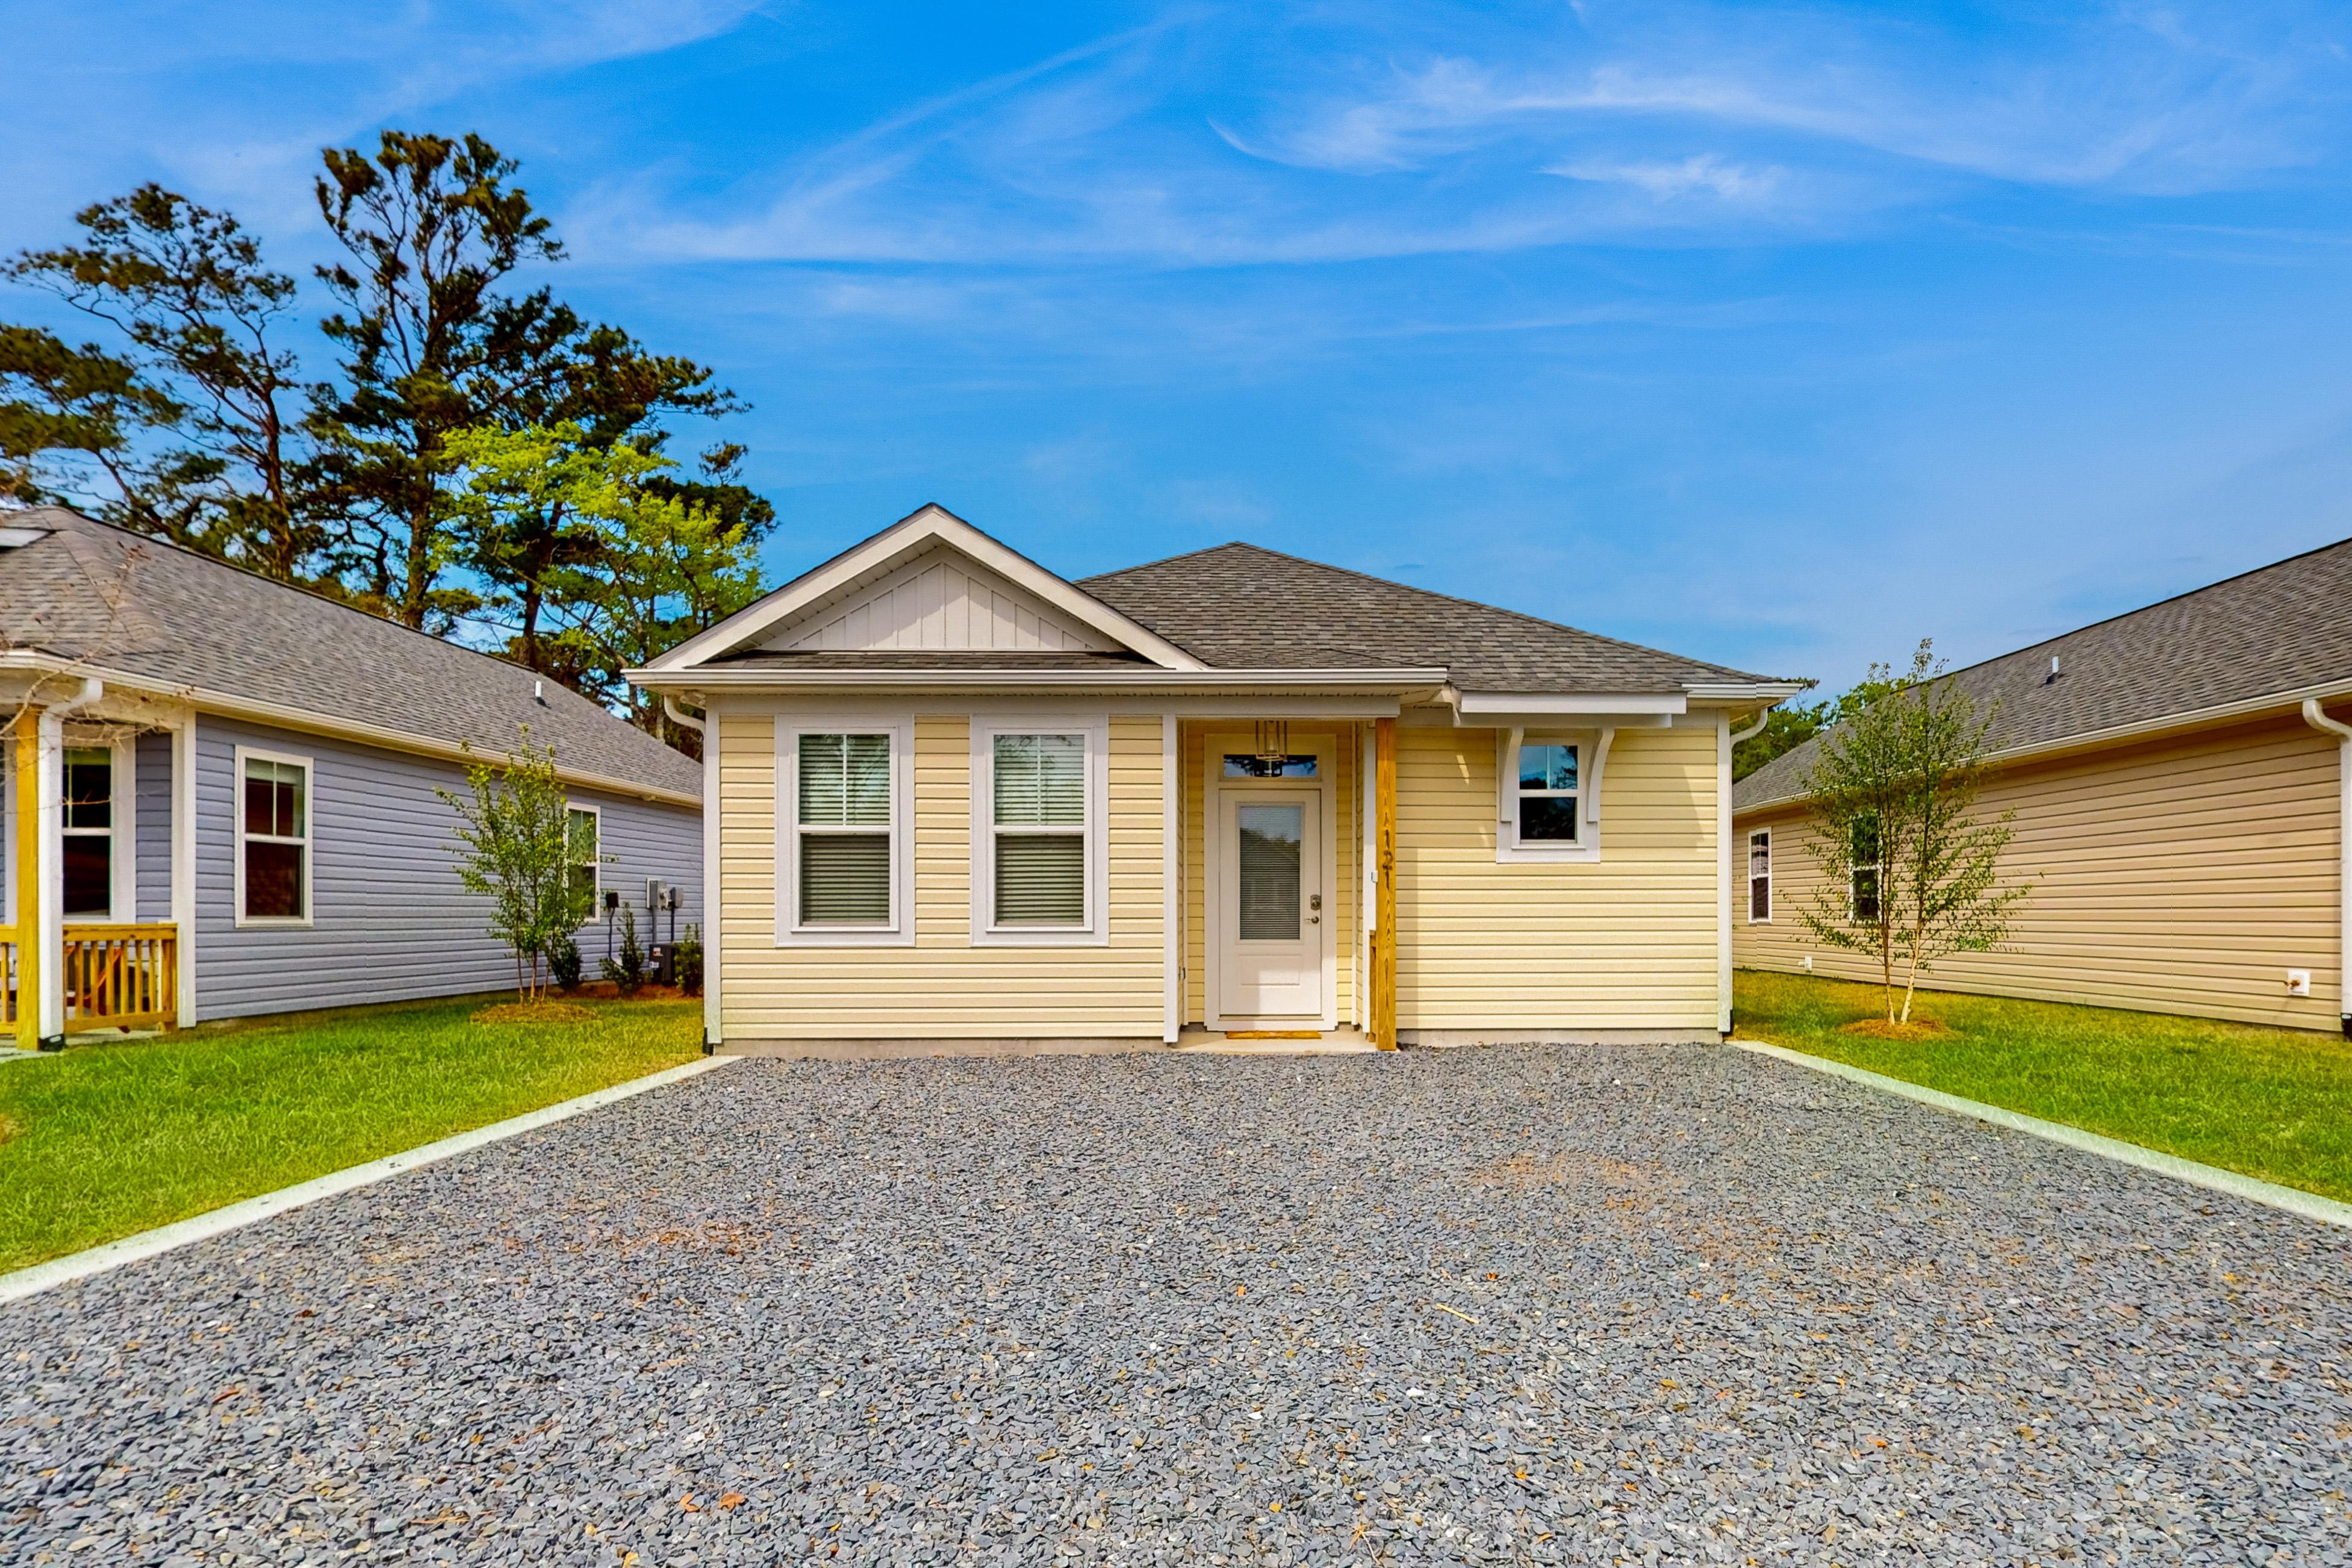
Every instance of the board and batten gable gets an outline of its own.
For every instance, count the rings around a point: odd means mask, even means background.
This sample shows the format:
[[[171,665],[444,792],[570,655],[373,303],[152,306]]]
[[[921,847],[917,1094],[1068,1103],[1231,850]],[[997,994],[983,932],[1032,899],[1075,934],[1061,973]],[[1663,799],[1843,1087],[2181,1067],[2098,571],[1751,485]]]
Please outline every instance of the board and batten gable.
[[[1665,728],[1618,728],[1603,772],[1598,859],[1558,864],[1497,863],[1497,737],[1493,730],[1401,724],[1397,733],[1397,1024],[1408,1043],[1426,1030],[1502,1041],[1562,1033],[1713,1040],[1717,1038],[1718,910],[1717,879],[1719,718],[1701,713]]]
[[[1160,1038],[1164,1026],[1162,719],[1108,713],[1106,865],[1108,941],[1078,945],[975,945],[971,941],[971,715],[938,711],[936,700],[918,707],[860,705],[859,720],[903,719],[912,726],[913,940],[909,944],[795,946],[778,941],[779,843],[778,725],[822,721],[824,710],[774,710],[725,702],[715,714],[720,781],[715,821],[720,849],[720,1026],[726,1041],[853,1038]],[[1004,711],[1075,728],[1103,718],[1103,708],[1034,701]]]
[[[457,875],[457,815],[436,789],[466,792],[464,768],[455,763],[320,735],[203,715],[196,725],[196,962],[198,1017],[205,1019],[497,991],[515,984],[513,956],[486,934],[487,900],[466,892]],[[310,761],[311,917],[302,925],[239,925],[236,917],[237,823],[236,758],[238,746]],[[656,877],[681,888],[680,928],[701,920],[700,814],[690,809],[575,787],[572,801],[599,808],[606,887],[619,889],[642,913],[645,879]],[[599,927],[590,926],[578,938],[592,972],[601,952]]]
[[[2295,718],[2244,724],[2012,765],[1994,775],[1979,800],[1983,813],[2015,812],[2014,836],[2000,862],[2004,876],[2034,883],[2000,951],[1941,957],[1920,979],[1929,988],[2327,1030],[2338,1028],[2341,987],[2337,924],[2341,859],[2337,743]],[[1739,814],[1734,837],[1739,879],[1734,928],[1736,963],[1746,968],[1800,973],[1810,955],[1814,973],[1875,980],[1874,959],[1820,943],[1798,913],[1823,889],[1815,828],[1794,804]],[[1753,921],[1746,885],[1749,835],[1769,830],[1772,875],[1770,920]],[[2285,985],[2289,969],[2310,973],[2310,995],[2294,996]]]

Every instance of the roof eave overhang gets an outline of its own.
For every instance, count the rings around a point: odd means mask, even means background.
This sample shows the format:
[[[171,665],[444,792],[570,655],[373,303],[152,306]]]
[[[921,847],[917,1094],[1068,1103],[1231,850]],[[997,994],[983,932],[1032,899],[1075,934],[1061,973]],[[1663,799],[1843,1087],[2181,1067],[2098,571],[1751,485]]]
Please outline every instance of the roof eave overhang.
[[[2352,695],[2352,678],[2237,701],[1989,752],[1981,760],[1986,765],[1999,767],[2160,738],[2173,734],[2269,717],[2296,714],[2305,700],[2324,700]],[[1747,815],[1803,804],[1805,795],[1794,791],[1736,805],[1738,814]]]
[[[304,732],[352,740],[389,750],[464,763],[483,761],[489,753],[436,737],[348,720],[192,685],[177,684],[58,656],[16,648],[0,654],[0,669],[71,679],[96,679],[111,690],[132,692],[167,705]],[[557,776],[568,784],[656,802],[701,808],[701,795],[558,764]]]
[[[1150,666],[1121,671],[985,669],[831,669],[798,671],[703,666],[673,670],[656,667],[624,671],[628,681],[644,689],[673,692],[700,690],[796,692],[892,691],[1034,692],[1217,692],[1350,691],[1402,696],[1437,692],[1447,673],[1441,667],[1384,669],[1173,669]]]

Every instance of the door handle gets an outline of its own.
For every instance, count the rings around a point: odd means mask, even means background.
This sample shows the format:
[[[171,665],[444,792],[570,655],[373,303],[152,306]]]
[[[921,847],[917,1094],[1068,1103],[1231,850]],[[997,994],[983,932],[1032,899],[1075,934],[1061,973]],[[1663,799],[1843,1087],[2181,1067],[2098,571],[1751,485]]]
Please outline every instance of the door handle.
[[[1320,914],[1311,914],[1307,917],[1307,923],[1320,923]]]

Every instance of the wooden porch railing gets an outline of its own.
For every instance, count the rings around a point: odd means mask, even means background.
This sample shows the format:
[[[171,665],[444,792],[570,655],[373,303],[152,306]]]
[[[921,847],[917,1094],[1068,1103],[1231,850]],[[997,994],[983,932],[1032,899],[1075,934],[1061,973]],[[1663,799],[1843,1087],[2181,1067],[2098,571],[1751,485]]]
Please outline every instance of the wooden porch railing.
[[[17,952],[17,932],[16,927],[0,925],[0,1024],[14,1026],[18,1016]]]
[[[63,931],[66,1026],[101,1025],[126,1028],[175,1025],[177,1015],[177,934],[175,923],[65,925]]]

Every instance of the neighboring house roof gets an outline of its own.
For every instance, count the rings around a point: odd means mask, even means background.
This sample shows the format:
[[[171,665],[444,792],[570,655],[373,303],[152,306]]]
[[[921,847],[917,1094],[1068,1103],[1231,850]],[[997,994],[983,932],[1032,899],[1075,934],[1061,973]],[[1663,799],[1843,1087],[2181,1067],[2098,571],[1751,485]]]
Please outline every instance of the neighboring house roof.
[[[1078,581],[1077,585],[1215,668],[1324,668],[1444,667],[1457,689],[1521,693],[1669,693],[1697,684],[1761,682],[1769,679],[1596,635],[1527,615],[1428,591],[1240,542],[1234,542]]]
[[[535,743],[553,746],[559,768],[571,774],[698,797],[702,766],[550,678],[194,552],[55,508],[0,512],[0,531],[34,537],[0,553],[0,643],[163,687],[250,700],[306,716],[322,731],[387,731],[499,754],[511,751],[524,724]]]
[[[2286,704],[2329,686],[2352,687],[2352,541],[2348,539],[2063,635],[1944,676],[1993,715],[1988,744],[1996,752],[2057,746],[2116,731],[2134,732],[2199,716]],[[1819,748],[1818,737],[1782,755],[1734,786],[1735,810],[1747,810],[1797,798]]]

